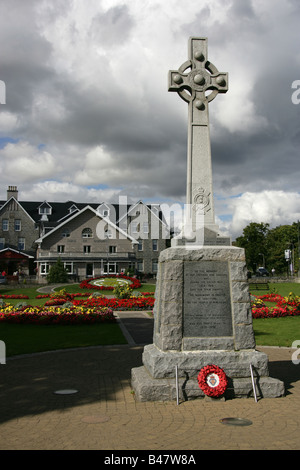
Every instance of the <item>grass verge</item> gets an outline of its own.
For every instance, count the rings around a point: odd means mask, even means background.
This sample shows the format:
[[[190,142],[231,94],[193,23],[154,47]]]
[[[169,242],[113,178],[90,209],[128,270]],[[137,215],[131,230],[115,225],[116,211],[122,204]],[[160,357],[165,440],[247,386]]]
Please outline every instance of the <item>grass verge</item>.
[[[0,339],[5,342],[6,348],[6,357],[16,355],[63,349],[103,345],[128,344],[122,333],[118,324],[106,324],[80,325],[37,325],[11,324],[1,323],[0,330]]]
[[[300,316],[293,317],[271,318],[253,319],[253,328],[255,336],[256,344],[259,346],[272,346],[291,347],[293,342],[296,340],[300,340]]]

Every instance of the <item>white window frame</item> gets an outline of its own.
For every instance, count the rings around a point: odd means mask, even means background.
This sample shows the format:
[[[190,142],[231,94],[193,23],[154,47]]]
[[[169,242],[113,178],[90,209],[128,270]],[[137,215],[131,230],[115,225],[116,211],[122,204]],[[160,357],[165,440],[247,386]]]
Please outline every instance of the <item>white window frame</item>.
[[[39,207],[39,215],[51,215],[52,213],[52,207],[50,206],[46,206],[46,205],[43,207]]]
[[[137,270],[140,272],[144,272],[144,262],[143,260],[139,260],[137,263]]]
[[[66,270],[69,276],[70,273],[70,275],[74,273],[74,263],[72,262],[67,262],[69,261],[65,262],[64,263],[64,267]],[[70,266],[70,270],[69,271],[68,266]]]
[[[40,263],[40,275],[42,275],[43,276],[48,274],[50,269],[50,264],[47,262],[42,262],[44,263]]]
[[[24,251],[25,249],[25,237],[19,237],[18,240],[18,250],[20,251]]]
[[[2,230],[5,231],[9,231],[9,220],[7,219],[2,219]]]
[[[152,247],[153,251],[158,251],[158,239],[152,239]]]
[[[158,269],[158,260],[156,259],[154,260],[152,260],[152,271],[153,273],[157,273]]]
[[[15,219],[14,222],[14,230],[17,231],[21,231],[21,219]]]

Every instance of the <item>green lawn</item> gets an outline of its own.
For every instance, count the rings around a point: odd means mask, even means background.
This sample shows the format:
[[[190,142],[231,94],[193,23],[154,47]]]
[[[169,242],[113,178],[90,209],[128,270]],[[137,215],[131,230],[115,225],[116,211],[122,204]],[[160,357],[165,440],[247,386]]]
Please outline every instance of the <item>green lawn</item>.
[[[284,296],[288,296],[289,293],[292,292],[296,295],[300,296],[300,283],[274,283],[270,282],[269,285],[269,290],[265,290],[261,289],[262,290],[253,289],[250,283],[250,293],[254,295],[262,295],[272,293],[277,293],[280,295]]]
[[[1,323],[0,328],[0,339],[5,342],[6,348],[6,357],[15,355],[62,349],[100,345],[128,344],[122,333],[118,324],[69,325],[35,325],[11,324]]]
[[[291,347],[293,342],[296,340],[300,340],[300,316],[293,317],[288,317],[261,319],[253,319],[253,326],[256,342],[257,345],[264,346],[272,346]]]

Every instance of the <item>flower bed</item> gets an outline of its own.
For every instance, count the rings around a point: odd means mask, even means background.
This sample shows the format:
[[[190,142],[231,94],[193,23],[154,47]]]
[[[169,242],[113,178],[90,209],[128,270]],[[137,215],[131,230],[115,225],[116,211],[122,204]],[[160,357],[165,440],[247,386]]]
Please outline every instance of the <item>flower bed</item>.
[[[129,299],[121,299],[113,298],[109,299],[103,298],[91,298],[84,300],[74,300],[73,303],[75,306],[92,307],[97,305],[101,307],[106,307],[110,308],[114,310],[143,310],[148,309],[152,310],[154,305],[155,299],[147,297],[133,297]]]
[[[12,323],[47,324],[80,324],[103,323],[109,323],[116,322],[116,319],[111,309],[98,306],[90,308],[77,307],[65,308],[64,309],[52,307],[47,308],[41,307],[26,306],[18,310],[14,310],[12,306],[8,305],[4,308],[0,308],[0,322]]]
[[[0,298],[7,299],[28,299],[30,298],[26,295],[20,294],[10,294],[12,295],[5,294],[7,295],[3,294],[4,295],[0,294]]]
[[[274,318],[290,316],[295,316],[300,315],[300,297],[290,293],[288,297],[283,297],[277,294],[268,294],[256,297],[256,298],[252,303],[252,318]],[[269,307],[265,305],[266,302],[271,302],[276,303],[276,307]]]
[[[79,287],[83,289],[91,289],[104,290],[108,290],[110,291],[114,290],[114,286],[106,286],[104,285],[102,286],[91,283],[99,279],[121,279],[128,280],[131,282],[130,286],[132,289],[136,289],[142,286],[139,280],[135,278],[130,277],[123,275],[119,274],[121,275],[105,275],[89,279],[81,282]]]

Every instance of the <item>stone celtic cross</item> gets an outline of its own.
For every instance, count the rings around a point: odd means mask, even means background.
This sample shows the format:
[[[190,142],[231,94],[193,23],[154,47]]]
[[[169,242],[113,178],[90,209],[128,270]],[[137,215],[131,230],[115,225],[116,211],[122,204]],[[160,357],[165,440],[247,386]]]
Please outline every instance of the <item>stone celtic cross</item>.
[[[202,214],[203,233],[205,228],[217,233],[218,229],[215,223],[212,184],[211,156],[208,103],[214,99],[218,93],[225,93],[228,89],[228,74],[221,72],[208,60],[207,47],[207,38],[200,38],[190,37],[189,42],[189,59],[176,70],[169,71],[169,86],[168,91],[176,91],[182,99],[189,104],[188,120],[187,183],[186,206],[189,213],[185,229],[188,233],[191,229],[194,234],[199,230],[196,222],[198,212]]]

